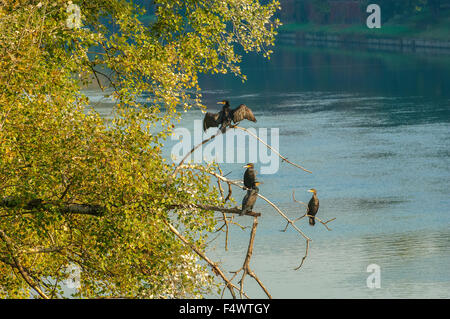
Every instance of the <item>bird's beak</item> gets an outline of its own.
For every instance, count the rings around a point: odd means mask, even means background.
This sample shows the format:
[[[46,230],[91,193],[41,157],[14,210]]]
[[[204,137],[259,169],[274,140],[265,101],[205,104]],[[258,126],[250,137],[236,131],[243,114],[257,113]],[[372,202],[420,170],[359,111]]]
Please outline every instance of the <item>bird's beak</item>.
[[[218,104],[222,104],[222,105],[226,103],[222,101],[216,103]]]
[[[307,191],[313,193],[313,191],[314,190],[310,189]]]
[[[261,182],[255,182],[256,187],[257,186],[261,184]]]
[[[243,168],[250,168],[250,165],[246,164],[248,165],[244,165]]]

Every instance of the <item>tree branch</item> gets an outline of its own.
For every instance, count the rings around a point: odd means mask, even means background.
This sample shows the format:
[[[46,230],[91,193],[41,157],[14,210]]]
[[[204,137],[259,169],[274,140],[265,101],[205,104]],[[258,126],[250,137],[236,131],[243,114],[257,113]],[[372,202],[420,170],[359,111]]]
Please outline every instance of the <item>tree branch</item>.
[[[279,215],[280,215],[288,222],[287,227],[289,224],[306,240],[306,249],[305,254],[299,267],[295,268],[297,270],[303,265],[304,261],[307,257],[309,248],[309,244],[312,239],[310,238],[301,230],[294,224],[295,220],[289,219],[286,215],[278,206],[273,203],[268,199],[259,193],[258,192],[258,197],[262,198],[265,201],[275,209]],[[209,170],[205,170],[203,166],[187,165],[183,165],[183,167],[187,167],[202,170],[216,177],[216,178],[229,183],[242,189],[246,188],[238,182],[230,180],[220,175],[215,172]]]
[[[167,207],[168,209],[181,208],[187,208],[185,209],[194,208],[207,210],[218,211],[224,213],[237,214],[241,214],[242,210],[241,209],[237,207],[231,208],[220,207],[216,206],[199,204],[174,204]],[[253,216],[251,217],[257,217],[261,216],[261,213],[259,213],[251,211],[243,215]]]
[[[49,299],[49,298],[40,288],[34,281],[30,276],[27,271],[22,265],[17,255],[17,254],[14,250],[14,245],[12,241],[6,234],[3,230],[0,229],[0,237],[5,243],[7,248],[11,254],[14,263],[14,267],[18,270],[22,277],[28,285],[34,289],[41,297],[45,299]]]
[[[0,215],[0,217],[9,217],[14,216],[20,214],[22,215],[35,213],[37,211],[42,210],[44,205],[52,205],[60,209],[61,213],[73,214],[90,215],[98,217],[102,216],[105,212],[105,208],[99,205],[91,204],[77,204],[73,203],[61,205],[60,203],[51,201],[47,202],[40,199],[34,199],[29,201],[23,202],[19,199],[11,197],[0,199],[0,207],[4,207],[11,208],[18,207],[23,205],[25,211],[21,213],[17,213]]]
[[[178,164],[172,174],[172,178],[174,178],[181,167],[184,163],[187,158],[197,149],[201,146],[208,142],[212,140],[221,134],[222,134],[222,130],[218,130],[218,132],[210,137],[204,140],[200,143],[193,147],[183,158]],[[223,134],[227,133],[225,132],[230,128],[226,127],[223,133]]]
[[[226,287],[230,292],[234,300],[236,297],[235,293],[233,289],[239,290],[225,275],[218,265],[212,261],[200,250],[194,245],[188,241],[185,237],[181,235],[175,227],[167,221],[163,222],[168,226],[169,230],[177,236],[182,242],[188,246],[199,256],[209,264],[212,268],[214,273],[222,278],[225,283]]]
[[[309,250],[309,246],[310,240],[307,240],[306,243],[305,255],[303,257],[299,266],[293,269],[296,270],[297,270],[301,268],[304,262],[308,255]]]
[[[241,271],[243,271],[242,276],[239,282],[240,286],[239,292],[241,299],[243,296],[244,280],[247,274],[254,278],[260,286],[263,291],[265,292],[269,299],[273,299],[267,289],[256,275],[249,267],[250,261],[253,253],[254,241],[256,233],[256,229],[258,224],[258,219],[259,218],[255,217],[253,223],[247,253],[244,262],[243,266],[238,270],[233,272],[235,274],[231,280]]]
[[[254,137],[268,148],[278,155],[282,160],[296,167],[301,169],[306,172],[311,173],[313,173],[311,171],[297,164],[290,161],[276,150],[265,142],[252,132],[245,128],[237,126],[233,126],[233,128],[236,128],[246,132],[250,135]]]

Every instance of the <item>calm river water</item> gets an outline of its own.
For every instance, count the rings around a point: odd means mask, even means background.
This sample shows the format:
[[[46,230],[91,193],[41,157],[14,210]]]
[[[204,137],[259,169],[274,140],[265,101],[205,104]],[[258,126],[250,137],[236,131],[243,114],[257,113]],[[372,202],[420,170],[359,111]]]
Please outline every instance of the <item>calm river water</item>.
[[[304,210],[292,200],[293,189],[298,200],[307,202],[311,194],[305,191],[313,187],[317,189],[321,207],[317,216],[325,220],[337,217],[330,225],[331,232],[320,224],[310,227],[305,218],[296,224],[312,239],[308,258],[300,270],[294,271],[304,253],[305,243],[292,228],[282,232],[286,222],[260,198],[253,209],[262,213],[256,237],[251,267],[268,288],[274,298],[450,298],[450,55],[443,55],[370,52],[355,50],[298,47],[280,43],[270,61],[258,56],[246,57],[242,70],[248,77],[246,84],[231,76],[201,78],[205,103],[214,111],[218,109],[217,100],[228,99],[233,107],[243,102],[253,109],[258,123],[242,122],[241,126],[259,128],[278,128],[279,151],[290,160],[301,164],[314,173],[309,174],[280,161],[276,174],[259,174],[260,192],[282,208],[291,217],[300,216]],[[232,229],[229,252],[223,251],[224,235],[212,242],[209,255],[229,271],[241,268],[247,247],[250,230]],[[366,282],[368,276],[367,267],[370,263],[380,266],[381,288],[369,289]],[[230,179],[241,179],[244,170],[241,163],[225,163],[220,166]],[[199,110],[186,112],[179,126],[192,130],[195,121],[203,117]],[[247,294],[255,298],[265,296],[253,280],[246,277]],[[235,188],[233,194],[239,205],[245,193]],[[241,224],[251,226],[251,217],[236,217]],[[97,107],[99,112],[108,114],[108,105]],[[175,142],[169,140],[166,154]],[[255,165],[258,171],[262,164],[257,161]]]

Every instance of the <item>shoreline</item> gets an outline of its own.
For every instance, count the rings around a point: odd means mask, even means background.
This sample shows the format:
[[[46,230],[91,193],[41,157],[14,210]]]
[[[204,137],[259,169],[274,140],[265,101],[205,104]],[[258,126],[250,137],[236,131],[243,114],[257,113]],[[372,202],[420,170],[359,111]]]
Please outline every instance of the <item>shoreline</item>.
[[[335,47],[348,45],[357,46],[367,49],[403,52],[413,52],[439,54],[450,54],[450,40],[439,40],[415,38],[403,37],[373,37],[365,35],[355,34],[341,34],[322,32],[288,31],[281,31],[278,36],[281,41],[296,45],[303,44],[316,46],[319,45],[331,47]]]

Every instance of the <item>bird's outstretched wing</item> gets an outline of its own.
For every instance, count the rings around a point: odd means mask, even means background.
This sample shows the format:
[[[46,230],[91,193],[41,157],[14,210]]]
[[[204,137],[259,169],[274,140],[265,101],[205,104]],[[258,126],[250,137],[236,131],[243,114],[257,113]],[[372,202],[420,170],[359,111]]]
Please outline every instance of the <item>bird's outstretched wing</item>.
[[[203,124],[203,129],[205,132],[208,128],[213,127],[217,127],[220,125],[219,116],[220,118],[220,113],[215,113],[207,112],[204,117]]]
[[[233,122],[236,123],[237,123],[245,119],[249,120],[253,122],[256,122],[256,119],[253,113],[250,108],[248,108],[245,104],[241,104],[240,106],[233,110]]]

